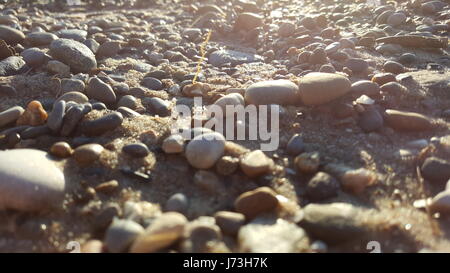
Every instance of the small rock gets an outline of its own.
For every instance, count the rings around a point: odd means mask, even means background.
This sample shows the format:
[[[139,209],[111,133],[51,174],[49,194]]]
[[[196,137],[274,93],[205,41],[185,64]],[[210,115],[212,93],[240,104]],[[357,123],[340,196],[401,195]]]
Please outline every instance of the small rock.
[[[22,57],[15,56],[12,56],[0,61],[0,76],[8,76],[15,75],[20,73],[26,68],[26,64]]]
[[[236,113],[234,110],[230,111],[227,110],[227,106],[240,106],[238,105],[244,106],[244,98],[241,94],[237,93],[231,93],[220,98],[213,104],[219,107],[225,115],[226,116],[231,116],[235,114]]]
[[[14,28],[9,27],[4,25],[0,25],[0,39],[4,40],[7,44],[14,45],[15,45],[22,42],[25,38],[25,36],[23,32]]]
[[[364,60],[359,58],[350,58],[346,61],[345,66],[348,67],[354,74],[364,73],[366,72],[369,66],[367,61]]]
[[[396,77],[395,74],[391,73],[378,73],[374,75],[371,80],[381,86],[389,82],[394,82],[396,81]]]
[[[438,194],[431,200],[431,204],[429,206],[430,211],[435,212],[443,213],[444,214],[448,214],[450,211],[450,190],[446,190]]]
[[[248,104],[263,105],[275,104],[282,105],[287,105],[296,104],[298,101],[299,90],[297,85],[290,81],[286,80],[270,80],[256,83],[251,85],[246,89],[245,94],[245,100]]]
[[[144,228],[136,222],[130,220],[114,219],[112,223],[106,231],[105,240],[104,240],[109,253],[121,253],[126,251],[138,236],[144,232]]]
[[[300,172],[309,174],[310,173],[314,173],[318,170],[320,162],[320,156],[318,152],[312,152],[308,153],[303,153],[296,157],[294,161],[294,163],[296,167]]]
[[[218,226],[219,226],[223,233],[233,236],[234,236],[238,233],[240,228],[245,224],[245,217],[243,214],[229,211],[219,211],[214,214],[214,216],[215,220]]]
[[[429,118],[425,116],[418,113],[402,111],[397,110],[387,109],[384,114],[384,117],[388,125],[394,129],[404,131],[426,131],[432,129],[432,124]]]
[[[189,201],[185,194],[181,193],[176,193],[171,196],[167,201],[165,205],[165,211],[173,211],[178,212],[182,214],[186,214],[189,205]]]
[[[228,50],[222,49],[223,50],[218,50],[211,53],[208,58],[208,63],[216,67],[220,67],[224,64],[229,63],[233,66],[246,63],[262,62],[264,60],[261,56],[254,54],[241,52],[232,50]]]
[[[34,32],[27,34],[24,41],[32,46],[44,46],[48,45],[55,40],[59,39],[58,38],[55,34],[51,33],[43,32]]]
[[[198,170],[194,175],[193,181],[196,186],[209,193],[217,193],[222,187],[222,185],[219,179],[215,173],[208,171],[202,170]]]
[[[223,156],[217,161],[216,166],[216,170],[218,174],[226,176],[231,175],[236,171],[239,166],[239,159],[235,157],[227,156]]]
[[[95,56],[91,50],[83,44],[74,40],[66,39],[59,39],[52,42],[50,46],[49,54],[58,60],[70,66],[74,72],[81,72],[85,73],[89,72],[97,67]]]
[[[16,90],[13,86],[2,84],[0,84],[0,97],[12,97],[18,94]]]
[[[223,155],[225,147],[225,140],[224,136],[218,133],[214,132],[215,133],[207,133],[196,137],[190,141],[186,147],[186,157],[189,163],[194,167],[200,169],[207,169],[213,166],[217,161]]]
[[[145,77],[142,81],[142,85],[152,90],[162,90],[164,87],[162,82],[158,79],[151,77]]]
[[[14,209],[22,211],[39,211],[57,207],[62,207],[62,201],[64,197],[65,185],[65,179],[62,172],[51,159],[47,153],[38,150],[30,149],[13,149],[15,150],[0,151],[0,209]]]
[[[13,123],[17,121],[18,119],[25,111],[21,106],[14,106],[0,113],[0,128]]]
[[[247,219],[251,219],[260,214],[266,212],[273,210],[278,204],[278,199],[276,198],[276,194],[271,188],[265,187],[261,187],[254,190],[246,192],[242,194],[235,200],[234,205],[236,211],[245,215]]]
[[[446,160],[435,157],[428,157],[424,162],[421,168],[422,174],[424,178],[430,182],[438,184],[443,184],[450,179],[450,162]]]
[[[118,54],[121,49],[122,49],[121,42],[115,41],[111,41],[101,44],[96,52],[96,55],[101,58],[105,58],[112,57]]]
[[[122,149],[122,151],[128,154],[133,157],[140,158],[147,156],[150,152],[148,148],[145,144],[141,143],[133,143],[135,144],[131,144],[125,145]]]
[[[137,109],[138,105],[137,98],[131,95],[126,95],[122,97],[118,100],[117,107],[126,107],[133,110]]]
[[[66,142],[57,142],[53,144],[50,149],[50,153],[55,156],[61,158],[65,158],[70,157],[73,153],[73,151],[70,145]]]
[[[25,111],[19,118],[16,123],[18,125],[27,125],[36,126],[45,124],[46,120],[47,120],[48,116],[47,112],[45,111],[40,102],[35,100],[36,101],[31,101],[28,105]]]
[[[116,190],[119,186],[119,184],[117,180],[112,180],[110,181],[104,182],[100,184],[95,187],[95,191],[97,192],[106,193],[104,194],[110,193]]]
[[[271,169],[274,164],[273,160],[269,158],[260,150],[256,150],[251,152],[250,152],[243,156],[240,161],[240,166],[242,170],[247,176],[252,177],[257,177],[269,173]]]
[[[143,234],[137,237],[130,249],[130,253],[150,253],[155,252],[171,245],[177,241],[183,234],[184,228],[187,223],[186,217],[179,213],[175,212],[166,212],[154,220],[146,229]]]
[[[50,57],[44,53],[44,52],[37,48],[29,48],[21,52],[21,54],[20,54],[28,66],[33,67],[38,67],[42,65],[45,61],[49,60]]]
[[[66,39],[73,40],[78,42],[82,42],[86,39],[87,33],[87,31],[78,29],[64,29],[57,32],[58,37]]]
[[[185,140],[184,139],[181,135],[176,134],[168,137],[164,140],[162,144],[162,148],[165,153],[171,154],[178,153],[182,153],[184,150],[184,144]]]
[[[147,106],[147,110],[153,115],[158,115],[161,117],[166,117],[171,115],[170,104],[171,103],[167,101],[156,97],[151,97],[153,98],[146,98],[141,102]]]
[[[86,93],[89,98],[98,100],[106,104],[112,104],[116,103],[116,95],[110,85],[107,84],[100,79],[96,77],[89,79],[89,81],[86,89]]]
[[[278,35],[282,37],[288,37],[294,34],[295,30],[296,29],[295,24],[289,22],[285,22],[281,24],[278,30]]]
[[[84,115],[83,111],[83,107],[79,105],[70,108],[66,113],[63,120],[63,125],[60,132],[61,136],[68,136],[72,134],[74,132],[80,121],[83,117]]]
[[[61,91],[62,93],[66,93],[74,91],[80,92],[84,92],[85,88],[85,84],[82,80],[76,79],[62,79],[61,82]]]
[[[186,225],[183,235],[182,241],[180,245],[181,251],[185,253],[203,253],[218,252],[214,250],[214,245],[219,243],[222,238],[221,234],[220,229],[214,222],[214,218],[207,216],[202,216],[191,222]]]
[[[237,18],[234,26],[235,30],[245,30],[247,31],[252,30],[263,25],[263,17],[257,14],[248,12],[243,12],[245,13],[240,13]]]
[[[51,60],[47,63],[47,67],[48,72],[52,74],[56,74],[65,76],[70,74],[70,67],[67,65],[59,61],[55,60]]]
[[[79,146],[75,150],[73,156],[76,161],[80,164],[84,165],[88,165],[94,163],[100,156],[104,149],[102,145],[96,144],[87,144]]]
[[[350,92],[354,93],[356,97],[357,96],[366,95],[370,97],[378,97],[380,94],[380,88],[378,84],[374,82],[366,80],[362,80],[354,83],[351,86]]]
[[[337,196],[337,193],[340,187],[338,181],[334,178],[328,174],[323,172],[319,172],[307,183],[306,193],[309,198],[313,201],[320,201]]]
[[[76,103],[79,104],[83,104],[88,102],[89,98],[85,95],[83,93],[74,91],[75,92],[68,92],[60,96],[55,103],[55,104],[59,101],[65,101],[66,103],[71,101]]]
[[[350,81],[344,76],[336,74],[316,72],[308,74],[300,79],[299,92],[301,99],[305,105],[318,105],[326,103],[344,95],[349,91],[350,91],[351,85]]]
[[[383,66],[384,71],[395,74],[399,74],[405,72],[405,67],[401,64],[397,62],[393,61],[387,61]]]
[[[375,107],[367,107],[366,105],[366,110],[360,114],[358,122],[359,127],[365,132],[367,133],[371,132],[376,131],[382,128],[384,123],[383,121],[383,117],[382,116]]]
[[[401,25],[405,23],[407,19],[406,15],[402,12],[398,12],[391,14],[387,19],[386,23],[394,27]]]
[[[348,192],[355,194],[360,194],[364,191],[366,187],[373,185],[377,179],[377,174],[369,170],[362,168],[358,168],[360,169],[350,170],[346,171],[340,178],[341,184],[343,189]]]
[[[121,125],[123,121],[123,117],[121,113],[117,112],[113,112],[97,119],[83,122],[82,127],[82,131],[85,135],[90,136],[98,136],[115,129]]]
[[[286,149],[287,154],[294,156],[296,156],[305,151],[305,145],[303,141],[303,138],[298,134],[294,134],[290,139],[287,144]]]

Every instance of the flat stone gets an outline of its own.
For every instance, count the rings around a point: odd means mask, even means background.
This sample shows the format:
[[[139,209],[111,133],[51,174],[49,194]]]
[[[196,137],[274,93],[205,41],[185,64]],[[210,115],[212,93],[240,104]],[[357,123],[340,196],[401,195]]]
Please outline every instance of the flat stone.
[[[147,98],[143,99],[142,103],[146,106],[147,110],[153,115],[157,115],[161,117],[166,117],[171,115],[170,104],[170,102],[157,97],[153,97],[151,98]]]
[[[267,187],[261,187],[254,190],[246,192],[242,194],[235,200],[234,205],[236,211],[245,215],[247,219],[251,219],[260,214],[266,212],[272,211],[278,204],[278,199],[276,198],[276,194],[271,188]]]
[[[5,209],[14,209],[22,211],[40,211],[49,209],[53,207],[62,207],[62,201],[64,197],[65,183],[65,179],[63,173],[55,164],[48,154],[42,151],[31,149],[13,149],[15,150],[0,151],[0,208]]]
[[[50,46],[49,54],[58,60],[70,66],[74,72],[82,72],[86,73],[89,72],[97,67],[97,62],[93,53],[90,49],[83,44],[73,40],[67,39],[59,39],[52,42]]]
[[[252,177],[257,177],[269,173],[271,169],[274,164],[273,160],[269,158],[260,150],[255,150],[243,156],[240,162],[240,166],[242,170],[247,176]]]
[[[14,106],[0,113],[0,128],[12,123],[16,122],[17,120],[25,111],[21,106]]]
[[[106,104],[112,104],[116,103],[116,95],[113,90],[111,86],[107,84],[100,79],[96,77],[89,79],[89,81],[86,89],[86,93],[89,98],[97,100]]]
[[[47,55],[41,50],[37,48],[29,48],[23,51],[22,51],[20,55],[21,55],[26,64],[31,67],[38,67],[44,64],[44,62],[50,59],[51,58]]]
[[[59,101],[71,102],[70,101],[80,104],[82,104],[87,103],[89,99],[88,98],[86,95],[80,92],[74,91],[70,92],[68,92],[60,96],[55,102],[56,104]]]
[[[133,143],[135,144],[131,144],[125,145],[122,149],[122,151],[129,155],[133,157],[139,158],[147,156],[150,152],[148,148],[145,144],[141,143]]]
[[[215,133],[207,133],[196,137],[190,141],[186,147],[186,157],[189,163],[194,167],[200,169],[207,169],[213,166],[222,155],[223,155],[225,147],[225,140],[224,136],[218,133],[214,132]]]
[[[90,136],[98,136],[115,129],[121,125],[123,121],[123,117],[121,113],[117,112],[113,112],[97,119],[83,122],[82,127],[82,131],[85,135]]]
[[[108,57],[112,57],[118,54],[121,49],[122,49],[121,42],[115,41],[110,41],[102,44],[101,44],[96,52],[96,55],[99,57],[107,58]]]
[[[270,80],[256,83],[251,85],[246,89],[245,94],[245,100],[247,104],[264,105],[274,104],[283,105],[288,105],[297,104],[299,100],[299,90],[298,86],[294,83],[288,80]]]
[[[62,79],[61,82],[61,91],[62,93],[66,93],[74,91],[79,92],[84,92],[86,86],[84,82],[82,80],[76,79]]]
[[[163,88],[163,84],[159,79],[151,77],[145,77],[142,81],[142,85],[152,90],[162,90]]]
[[[346,93],[350,91],[351,85],[350,81],[344,76],[336,74],[328,73],[314,72],[306,75],[300,79],[299,88],[299,92],[302,102],[306,105],[318,105],[327,103],[346,94]]]
[[[24,41],[32,46],[43,46],[51,44],[53,41],[59,39],[57,38],[59,37],[52,33],[42,32],[34,32],[27,34]]]
[[[351,87],[350,92],[351,92],[357,96],[366,95],[370,97],[376,97],[380,96],[380,88],[378,84],[374,82],[366,80],[361,80],[352,84]]]
[[[254,29],[260,26],[262,26],[263,22],[263,17],[260,15],[253,13],[248,12],[244,12],[239,14],[236,20],[234,27],[237,30],[246,30],[246,31]]]
[[[218,50],[211,53],[208,58],[208,63],[216,67],[218,67],[224,64],[229,63],[233,66],[246,63],[261,62],[263,61],[263,57],[255,54],[236,51],[234,50],[229,50],[221,49],[223,50]]]
[[[66,39],[76,40],[74,41],[82,42],[86,39],[87,33],[87,31],[78,29],[64,29],[57,32],[58,37]]]
[[[166,212],[154,220],[146,229],[143,234],[137,237],[130,249],[130,253],[150,253],[155,252],[169,246],[179,239],[182,235],[185,227],[188,221],[187,221],[186,217],[179,213],[175,212]]]
[[[288,253],[299,252],[306,249],[308,245],[308,238],[304,230],[295,224],[282,219],[270,219],[258,218],[244,226],[239,230],[238,239],[239,248],[240,252],[249,253]]]

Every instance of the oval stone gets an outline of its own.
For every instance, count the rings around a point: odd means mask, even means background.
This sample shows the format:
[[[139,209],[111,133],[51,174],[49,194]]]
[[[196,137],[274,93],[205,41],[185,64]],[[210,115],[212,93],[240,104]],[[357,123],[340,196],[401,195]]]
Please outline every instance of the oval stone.
[[[251,85],[246,89],[245,94],[245,100],[248,104],[263,105],[275,104],[284,105],[288,105],[295,104],[298,100],[298,94],[299,90],[298,86],[294,83],[288,80],[270,80],[256,83]]]
[[[200,135],[192,139],[186,147],[186,157],[189,163],[194,167],[200,169],[207,169],[213,166],[222,155],[223,155],[225,147],[225,140],[224,136],[216,132]]]
[[[93,53],[88,47],[81,43],[73,40],[67,39],[59,39],[52,42],[50,46],[49,54],[58,60],[70,66],[74,72],[82,72],[86,73],[97,67],[97,62]]]
[[[318,105],[327,103],[335,99],[344,95],[349,92],[351,87],[351,83],[347,77],[338,74],[317,72],[313,72],[306,75],[300,79],[299,88],[299,92],[302,102],[306,105]]]

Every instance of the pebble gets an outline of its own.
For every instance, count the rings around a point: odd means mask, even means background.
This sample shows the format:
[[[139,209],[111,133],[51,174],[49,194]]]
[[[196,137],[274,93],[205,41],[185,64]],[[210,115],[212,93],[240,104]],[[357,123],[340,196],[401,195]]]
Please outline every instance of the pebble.
[[[175,212],[166,212],[154,220],[146,229],[143,234],[142,234],[136,238],[130,249],[130,253],[149,253],[156,252],[160,250],[169,246],[181,238],[185,227],[188,221],[187,221],[186,217],[179,213]]]
[[[357,240],[366,233],[366,230],[362,224],[358,222],[358,209],[352,205],[347,203],[332,203],[328,204],[310,204],[304,207],[304,216],[299,225],[316,238],[322,240],[327,243],[334,244],[353,240]]]
[[[244,214],[247,219],[251,219],[263,213],[271,211],[277,207],[279,202],[274,191],[268,187],[261,187],[254,190],[243,193],[235,200],[234,205],[236,212]]]
[[[185,140],[181,135],[175,134],[168,137],[164,140],[162,144],[162,148],[165,153],[170,154],[182,153],[184,150],[184,144]]]
[[[61,141],[62,142],[57,142],[52,145],[50,149],[50,153],[55,156],[61,158],[65,158],[69,157],[73,154],[73,150],[69,144],[67,142]]]
[[[138,105],[137,98],[131,95],[126,95],[122,97],[118,100],[117,107],[126,107],[133,110],[137,109]]]
[[[263,17],[257,14],[248,12],[244,12],[239,14],[235,22],[234,27],[237,30],[243,30],[247,31],[252,30],[263,25]]]
[[[297,134],[294,134],[290,139],[287,144],[286,149],[287,154],[294,156],[296,156],[305,151],[305,144],[301,135]]]
[[[74,40],[66,39],[59,39],[54,41],[50,44],[50,48],[49,53],[54,58],[70,66],[71,69],[75,72],[81,72],[85,73],[89,72],[97,67],[97,62],[93,53],[90,49],[83,44]]]
[[[80,121],[83,117],[84,115],[83,111],[83,107],[79,105],[72,107],[66,112],[66,113],[63,119],[63,124],[60,132],[61,136],[68,136],[72,134],[74,132]]]
[[[350,92],[351,92],[357,96],[366,95],[370,97],[376,97],[380,96],[380,88],[378,84],[374,82],[366,80],[361,80],[352,84],[351,87]]]
[[[50,74],[54,74],[66,76],[70,74],[70,67],[67,65],[59,61],[55,60],[50,60],[47,64],[46,68]]]
[[[103,251],[103,242],[99,240],[89,240],[81,246],[81,248],[80,252],[83,253],[102,253]]]
[[[232,50],[221,49],[213,52],[209,55],[208,59],[208,63],[216,67],[219,67],[227,63],[231,63],[232,66],[236,66],[240,64],[248,63],[261,62],[263,61],[263,57],[255,54],[248,53]]]
[[[296,253],[304,251],[308,248],[309,240],[304,230],[295,224],[282,219],[275,219],[257,218],[240,228],[238,235],[239,252],[246,253]]]
[[[328,199],[337,196],[340,187],[338,182],[335,178],[328,174],[324,172],[317,172],[309,181],[306,188],[306,196],[313,201],[320,201]]]
[[[41,211],[53,208],[62,207],[62,201],[64,197],[65,185],[65,179],[61,170],[56,166],[54,161],[43,151],[32,149],[13,149],[15,150],[0,151],[0,209],[13,209],[21,211]],[[39,167],[35,167],[38,161]]]
[[[184,215],[187,211],[189,206],[189,201],[186,195],[182,193],[175,193],[168,199],[165,205],[165,211],[171,211],[178,212]]]
[[[432,199],[430,204],[429,207],[430,211],[435,212],[443,213],[444,214],[448,214],[450,211],[450,190],[446,188],[446,190],[439,193]]]
[[[399,83],[397,82],[387,82],[389,83],[383,84],[380,88],[381,92],[385,94],[389,94],[394,96],[399,97],[406,95],[408,92],[407,88]]]
[[[31,32],[25,36],[25,42],[30,45],[33,46],[46,46],[50,44],[55,40],[59,39],[58,38],[55,34],[51,33],[43,32]]]
[[[18,94],[17,93],[16,89],[12,86],[3,84],[0,84],[0,97],[13,97]]]
[[[106,231],[104,242],[109,253],[122,253],[127,251],[127,250],[138,236],[139,236],[144,232],[144,228],[136,222],[130,220],[124,219],[117,219],[116,217]]]
[[[80,164],[83,165],[88,165],[94,163],[100,156],[104,149],[102,145],[96,144],[85,144],[76,148],[73,154],[74,159]]]
[[[399,26],[405,23],[407,19],[406,15],[402,12],[397,12],[392,14],[387,18],[386,22],[387,24],[392,26],[395,27]]]
[[[0,76],[10,76],[18,74],[22,72],[26,68],[26,64],[22,57],[14,56],[12,56],[0,61]]]
[[[237,93],[231,93],[220,98],[213,104],[219,107],[225,115],[226,116],[231,116],[235,114],[234,107],[232,107],[232,111],[227,111],[227,106],[239,106],[244,106],[244,98],[241,94]]]
[[[217,161],[216,166],[216,170],[218,174],[225,176],[231,175],[235,172],[236,172],[239,166],[239,159],[235,157],[229,156],[223,156]]]
[[[219,211],[214,214],[214,216],[216,223],[220,228],[224,234],[228,234],[229,235],[234,236],[238,234],[239,230],[245,223],[245,215],[239,213],[228,211]]]
[[[141,143],[133,143],[135,144],[131,144],[125,145],[122,149],[122,151],[133,157],[139,158],[146,157],[150,152],[148,148],[145,144]]]
[[[141,84],[146,87],[152,90],[162,90],[163,88],[164,87],[162,82],[158,79],[151,77],[146,77],[142,80]]]
[[[110,42],[106,42],[100,45],[96,51],[96,56],[103,58],[113,57],[118,54],[121,49],[122,49],[121,42],[115,41],[108,41]]]
[[[130,118],[142,116],[139,113],[133,110],[122,106],[117,108],[117,112],[118,112],[122,114],[124,118]],[[101,110],[106,109],[106,106],[103,105]],[[97,107],[100,108],[100,106]]]
[[[391,73],[396,74],[404,73],[405,71],[405,67],[400,63],[393,61],[388,61],[384,63],[383,67],[384,71]]]
[[[240,165],[241,169],[247,176],[252,177],[257,177],[269,173],[271,169],[274,164],[273,160],[268,157],[260,150],[256,150],[251,152],[250,152],[243,156],[240,161]]]
[[[49,56],[44,53],[44,52],[37,48],[29,48],[23,51],[22,51],[20,55],[21,55],[26,64],[31,67],[38,67],[44,64],[45,61],[49,60]]]
[[[401,55],[398,60],[401,64],[406,65],[411,64],[417,61],[417,56],[415,54],[411,53],[405,53]]]
[[[288,80],[270,80],[268,81],[264,81],[252,84],[245,91],[245,100],[247,104],[264,105],[274,104],[283,105],[289,105],[298,103],[299,90],[298,86],[294,83]]]
[[[33,139],[43,135],[46,135],[51,133],[51,130],[45,125],[40,125],[42,126],[38,126],[30,127],[24,130],[20,133],[21,138],[25,140],[26,139]]]
[[[148,110],[150,114],[154,115],[158,115],[161,117],[166,117],[171,115],[170,104],[170,102],[157,97],[153,97],[151,98],[147,98],[143,99],[142,103],[146,105]]]
[[[432,129],[432,124],[429,118],[423,115],[418,113],[402,111],[390,109],[386,109],[384,114],[384,118],[388,125],[394,129],[402,131],[426,131]]]
[[[389,82],[394,82],[396,81],[396,77],[395,74],[391,73],[378,73],[374,75],[371,80],[381,86]]]
[[[95,187],[95,191],[98,192],[104,193],[106,194],[114,192],[119,186],[119,182],[116,180],[113,180],[109,181],[101,183]]]
[[[316,48],[312,53],[309,58],[308,62],[311,64],[324,64],[328,62],[326,50],[322,48]]]
[[[89,98],[97,100],[106,104],[109,105],[116,103],[116,95],[110,85],[106,84],[105,82],[100,79],[96,77],[94,77],[89,80],[86,90],[86,94]]]
[[[123,117],[121,113],[117,112],[114,112],[94,120],[84,121],[82,124],[82,131],[84,135],[91,136],[98,136],[103,134],[109,131],[113,131],[121,125],[123,121]]]
[[[42,105],[39,101],[34,100],[29,103],[25,111],[18,119],[16,123],[18,125],[27,125],[36,126],[45,124],[46,120],[47,120],[48,116],[47,112],[44,109]]]
[[[13,123],[17,121],[17,119],[26,111],[20,106],[14,106],[2,112],[0,112],[0,128]]]
[[[281,37],[288,37],[294,34],[296,28],[294,23],[288,22],[283,22],[279,27],[278,31],[278,35]]]
[[[76,79],[62,79],[61,82],[61,91],[62,93],[66,93],[70,92],[75,91],[83,93],[85,89],[85,84],[82,80]]]
[[[344,95],[350,91],[351,85],[350,81],[344,76],[336,74],[328,73],[314,72],[306,75],[300,79],[299,88],[299,92],[302,102],[306,105],[317,105],[324,104]]]
[[[200,170],[198,170],[194,175],[193,179],[193,183],[202,190],[212,194],[219,192],[222,187],[222,185],[219,179],[215,173],[210,171]]]
[[[369,65],[367,61],[363,59],[357,58],[350,58],[345,62],[345,66],[348,68],[355,74],[365,73],[369,67]]]
[[[421,172],[423,177],[428,181],[435,184],[445,184],[450,178],[450,162],[446,160],[440,158],[434,157],[428,157],[424,162],[421,167]]]
[[[211,167],[220,159],[224,152],[225,146],[225,140],[224,136],[218,133],[214,132],[215,133],[208,133],[201,135],[197,136],[190,141],[186,147],[185,155],[188,161],[193,167],[200,169],[207,169]]]
[[[4,40],[7,44],[14,45],[15,45],[22,42],[25,38],[25,36],[23,32],[17,29],[9,27],[10,26],[0,25],[0,39]]]
[[[68,92],[62,95],[56,100],[55,104],[59,101],[65,101],[66,103],[71,101],[76,103],[81,104],[87,103],[89,99],[88,98],[85,94],[84,94],[80,92],[74,91],[72,92]]]
[[[368,133],[380,130],[383,127],[384,123],[382,115],[380,114],[376,108],[371,106],[367,105],[365,110],[360,115],[358,120],[358,124],[361,129],[366,133]]]
[[[180,245],[181,251],[185,253],[204,253],[219,252],[214,250],[214,247],[217,247],[222,238],[221,234],[220,229],[214,222],[214,218],[207,216],[202,216],[187,224],[184,231],[182,241]]]
[[[318,169],[320,164],[320,156],[318,152],[310,152],[308,153],[303,153],[298,156],[294,159],[294,163],[296,167],[300,172],[309,174],[317,172]]]

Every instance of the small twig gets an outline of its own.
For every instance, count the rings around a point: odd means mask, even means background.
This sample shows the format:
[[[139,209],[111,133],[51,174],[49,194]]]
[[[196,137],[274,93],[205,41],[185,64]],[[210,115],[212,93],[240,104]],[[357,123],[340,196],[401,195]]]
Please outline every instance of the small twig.
[[[212,30],[210,30],[207,35],[204,42],[203,43],[200,48],[201,56],[201,57],[197,64],[197,70],[195,75],[192,81],[193,84],[196,83],[198,75],[200,74],[202,67],[203,66],[201,66],[206,54],[205,48],[207,44],[209,41],[210,37],[212,33]]]

